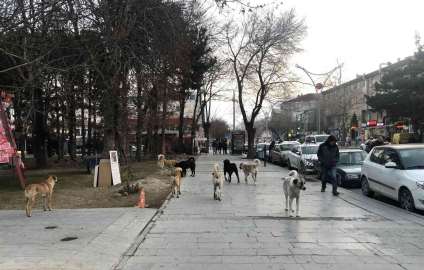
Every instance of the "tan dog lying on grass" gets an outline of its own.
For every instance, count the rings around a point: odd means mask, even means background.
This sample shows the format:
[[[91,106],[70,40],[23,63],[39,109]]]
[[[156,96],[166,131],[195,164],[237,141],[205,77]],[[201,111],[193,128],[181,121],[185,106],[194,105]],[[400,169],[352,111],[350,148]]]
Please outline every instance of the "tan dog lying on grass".
[[[44,211],[48,210],[47,209],[47,205],[48,203],[48,208],[51,212],[53,210],[51,206],[51,197],[53,193],[53,189],[58,180],[57,181],[57,176],[51,175],[50,175],[48,179],[45,181],[39,184],[32,184],[28,186],[25,190],[25,196],[27,201],[26,204],[26,213],[28,217],[31,217],[31,209],[34,203],[34,200],[37,195],[43,196],[44,198]]]
[[[160,154],[159,156],[158,154],[158,167],[159,167],[161,171],[161,175],[162,175],[162,171],[164,167],[166,167],[170,169],[170,175],[172,174],[174,166],[175,166],[178,161],[176,160],[167,160],[164,155]]]
[[[172,193],[175,194],[175,189],[177,189],[177,198],[179,198],[179,196],[181,193],[180,189],[181,187],[181,181],[182,168],[177,167],[175,168],[174,169],[174,176],[171,176],[172,181],[171,190]]]

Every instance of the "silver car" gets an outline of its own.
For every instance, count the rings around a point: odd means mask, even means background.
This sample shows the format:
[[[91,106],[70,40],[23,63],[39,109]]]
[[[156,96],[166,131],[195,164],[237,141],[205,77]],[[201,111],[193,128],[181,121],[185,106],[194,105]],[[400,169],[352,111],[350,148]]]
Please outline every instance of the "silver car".
[[[295,146],[300,145],[300,143],[295,141],[284,141],[283,143],[277,144],[275,146],[271,152],[271,157],[270,155],[271,163],[277,163],[281,166],[283,166],[287,165],[288,158],[288,154]]]
[[[319,145],[313,144],[309,144],[311,145],[303,145],[295,146],[289,153],[288,165],[289,169],[291,169],[295,168],[305,172],[315,172],[315,168],[314,163],[318,160],[317,155]]]

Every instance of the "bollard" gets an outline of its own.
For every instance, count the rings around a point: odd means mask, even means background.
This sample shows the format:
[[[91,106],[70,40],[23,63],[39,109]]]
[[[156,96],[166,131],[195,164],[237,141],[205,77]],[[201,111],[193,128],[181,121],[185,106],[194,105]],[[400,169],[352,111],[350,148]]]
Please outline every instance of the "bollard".
[[[267,147],[265,143],[264,148],[264,167],[266,167],[266,158],[267,160],[266,151],[266,147]]]

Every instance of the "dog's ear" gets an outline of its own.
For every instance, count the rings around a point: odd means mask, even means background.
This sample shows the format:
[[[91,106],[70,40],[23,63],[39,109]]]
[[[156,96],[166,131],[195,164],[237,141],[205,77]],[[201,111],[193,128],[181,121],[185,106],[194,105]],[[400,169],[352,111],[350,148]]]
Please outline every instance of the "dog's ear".
[[[294,179],[293,182],[294,185],[297,185],[298,183],[298,179]]]

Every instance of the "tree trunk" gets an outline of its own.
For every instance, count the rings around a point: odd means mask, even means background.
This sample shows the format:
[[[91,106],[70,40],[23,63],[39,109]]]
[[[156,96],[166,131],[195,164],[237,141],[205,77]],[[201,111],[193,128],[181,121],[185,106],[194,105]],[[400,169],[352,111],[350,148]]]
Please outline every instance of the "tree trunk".
[[[184,120],[185,102],[185,97],[183,94],[180,100],[180,108],[179,127],[179,132],[178,145],[178,149],[180,153],[186,152],[185,151],[185,149],[183,137],[184,133],[183,130]]]
[[[143,101],[142,92],[141,81],[139,77],[137,79],[137,117],[136,138],[136,145],[137,149],[136,154],[136,159],[138,162],[142,161],[143,152],[142,145],[142,136],[143,124],[144,118],[147,112],[148,107],[145,103],[143,110],[142,107]]]
[[[210,141],[209,136],[209,129],[211,125],[211,123],[205,123],[203,126],[205,134],[206,140],[207,138],[206,144],[206,148],[208,152],[209,150],[209,145]]]
[[[85,127],[85,109],[84,96],[84,92],[82,92],[81,95],[81,126],[82,144],[81,150],[82,156],[83,159],[86,153],[86,144]]]
[[[255,158],[254,147],[254,141],[256,130],[257,129],[252,127],[254,126],[250,124],[245,126],[248,134],[248,151],[247,158],[249,159],[253,159]]]
[[[88,140],[87,145],[88,149],[87,155],[89,156],[93,154],[93,148],[92,141],[93,143],[92,134],[92,92],[91,81],[91,77],[89,77],[89,85],[88,104]]]
[[[69,118],[68,123],[69,137],[68,150],[70,157],[70,159],[74,161],[76,160],[75,145],[75,139],[74,135],[75,125],[75,99],[74,90],[73,92],[74,87],[75,86],[71,85],[69,91],[70,89],[69,98],[69,114],[68,112]]]
[[[106,98],[102,105],[103,114],[104,120],[104,132],[103,147],[102,156],[109,157],[109,151],[114,150],[115,150],[115,141],[114,114],[115,116],[114,108],[115,110],[114,104],[112,101],[111,93],[109,93]]]
[[[166,96],[166,88],[165,90],[163,100],[162,118],[162,124],[161,128],[162,134],[161,138],[162,142],[162,147],[161,152],[164,156],[166,153],[166,132],[165,128],[166,126],[166,122],[167,104],[165,96]]]
[[[34,91],[34,108],[35,112],[34,127],[34,154],[36,161],[36,169],[45,169],[48,165],[47,161],[46,140],[46,130],[44,118],[44,106],[43,102],[42,89],[39,87],[35,87],[33,91]]]

